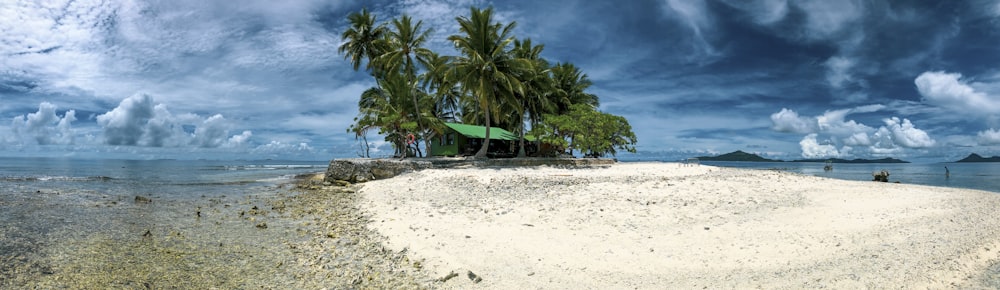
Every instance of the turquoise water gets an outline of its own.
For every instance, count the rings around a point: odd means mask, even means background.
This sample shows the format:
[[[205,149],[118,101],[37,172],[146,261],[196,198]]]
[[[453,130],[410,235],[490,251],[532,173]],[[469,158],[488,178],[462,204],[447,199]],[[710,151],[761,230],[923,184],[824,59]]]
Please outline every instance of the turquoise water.
[[[975,189],[1000,193],[1000,163],[943,163],[921,164],[911,163],[889,164],[833,164],[833,171],[823,171],[824,163],[783,162],[718,162],[706,161],[701,164],[725,167],[751,168],[758,169],[777,169],[804,174],[825,177],[847,180],[872,181],[872,172],[886,170],[890,172],[890,182],[936,186]],[[945,166],[951,174],[946,176]]]

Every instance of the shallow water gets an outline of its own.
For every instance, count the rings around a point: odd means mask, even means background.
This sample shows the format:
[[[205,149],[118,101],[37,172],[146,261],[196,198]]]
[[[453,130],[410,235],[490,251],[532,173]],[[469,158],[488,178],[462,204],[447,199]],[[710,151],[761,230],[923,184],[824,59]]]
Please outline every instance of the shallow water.
[[[297,273],[282,266],[295,263],[294,247],[289,245],[305,238],[288,219],[274,218],[280,210],[266,203],[285,191],[278,189],[279,182],[289,180],[293,175],[324,170],[326,164],[314,162],[255,162],[80,160],[33,158],[0,158],[0,288],[183,288],[218,287],[223,288],[294,287]]]

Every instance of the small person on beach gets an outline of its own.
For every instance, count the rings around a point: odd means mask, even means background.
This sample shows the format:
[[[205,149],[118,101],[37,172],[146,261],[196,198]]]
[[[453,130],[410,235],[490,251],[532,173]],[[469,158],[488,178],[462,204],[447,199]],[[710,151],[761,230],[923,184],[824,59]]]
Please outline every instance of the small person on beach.
[[[950,171],[947,166],[945,166],[946,174],[945,173],[946,178],[950,178]]]

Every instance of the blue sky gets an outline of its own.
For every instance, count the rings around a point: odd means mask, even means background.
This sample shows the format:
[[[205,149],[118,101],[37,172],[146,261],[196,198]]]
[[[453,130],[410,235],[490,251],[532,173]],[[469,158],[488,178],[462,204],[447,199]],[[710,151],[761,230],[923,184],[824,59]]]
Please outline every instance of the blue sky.
[[[546,45],[543,56],[553,62],[571,62],[582,68],[595,83],[590,92],[600,96],[603,111],[627,117],[639,139],[638,149],[646,155],[673,158],[742,150],[779,158],[898,158],[921,161],[955,160],[973,152],[1000,156],[1000,1],[739,1],[483,1],[461,0],[347,1],[283,1],[129,0],[0,1],[0,155],[135,158],[283,158],[320,160],[357,155],[358,142],[345,131],[357,112],[357,97],[374,83],[366,73],[353,71],[337,50],[348,14],[367,5],[382,21],[407,13],[434,30],[429,47],[440,54],[455,55],[445,37],[458,33],[455,17],[468,14],[469,6],[494,6],[501,20],[518,22],[514,35]],[[384,154],[390,147],[375,141]]]

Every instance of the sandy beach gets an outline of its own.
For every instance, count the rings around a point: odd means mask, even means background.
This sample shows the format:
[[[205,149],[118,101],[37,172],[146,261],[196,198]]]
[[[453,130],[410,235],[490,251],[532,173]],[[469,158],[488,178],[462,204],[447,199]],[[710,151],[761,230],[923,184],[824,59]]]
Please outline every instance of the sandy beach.
[[[981,191],[887,183],[834,180],[770,170],[751,170],[659,163],[624,163],[587,169],[533,168],[476,168],[423,170],[365,184],[360,191],[360,208],[371,216],[369,227],[386,237],[386,247],[421,262],[425,272],[446,282],[432,283],[442,288],[523,289],[579,288],[583,289],[760,288],[1000,288],[1000,194]]]

